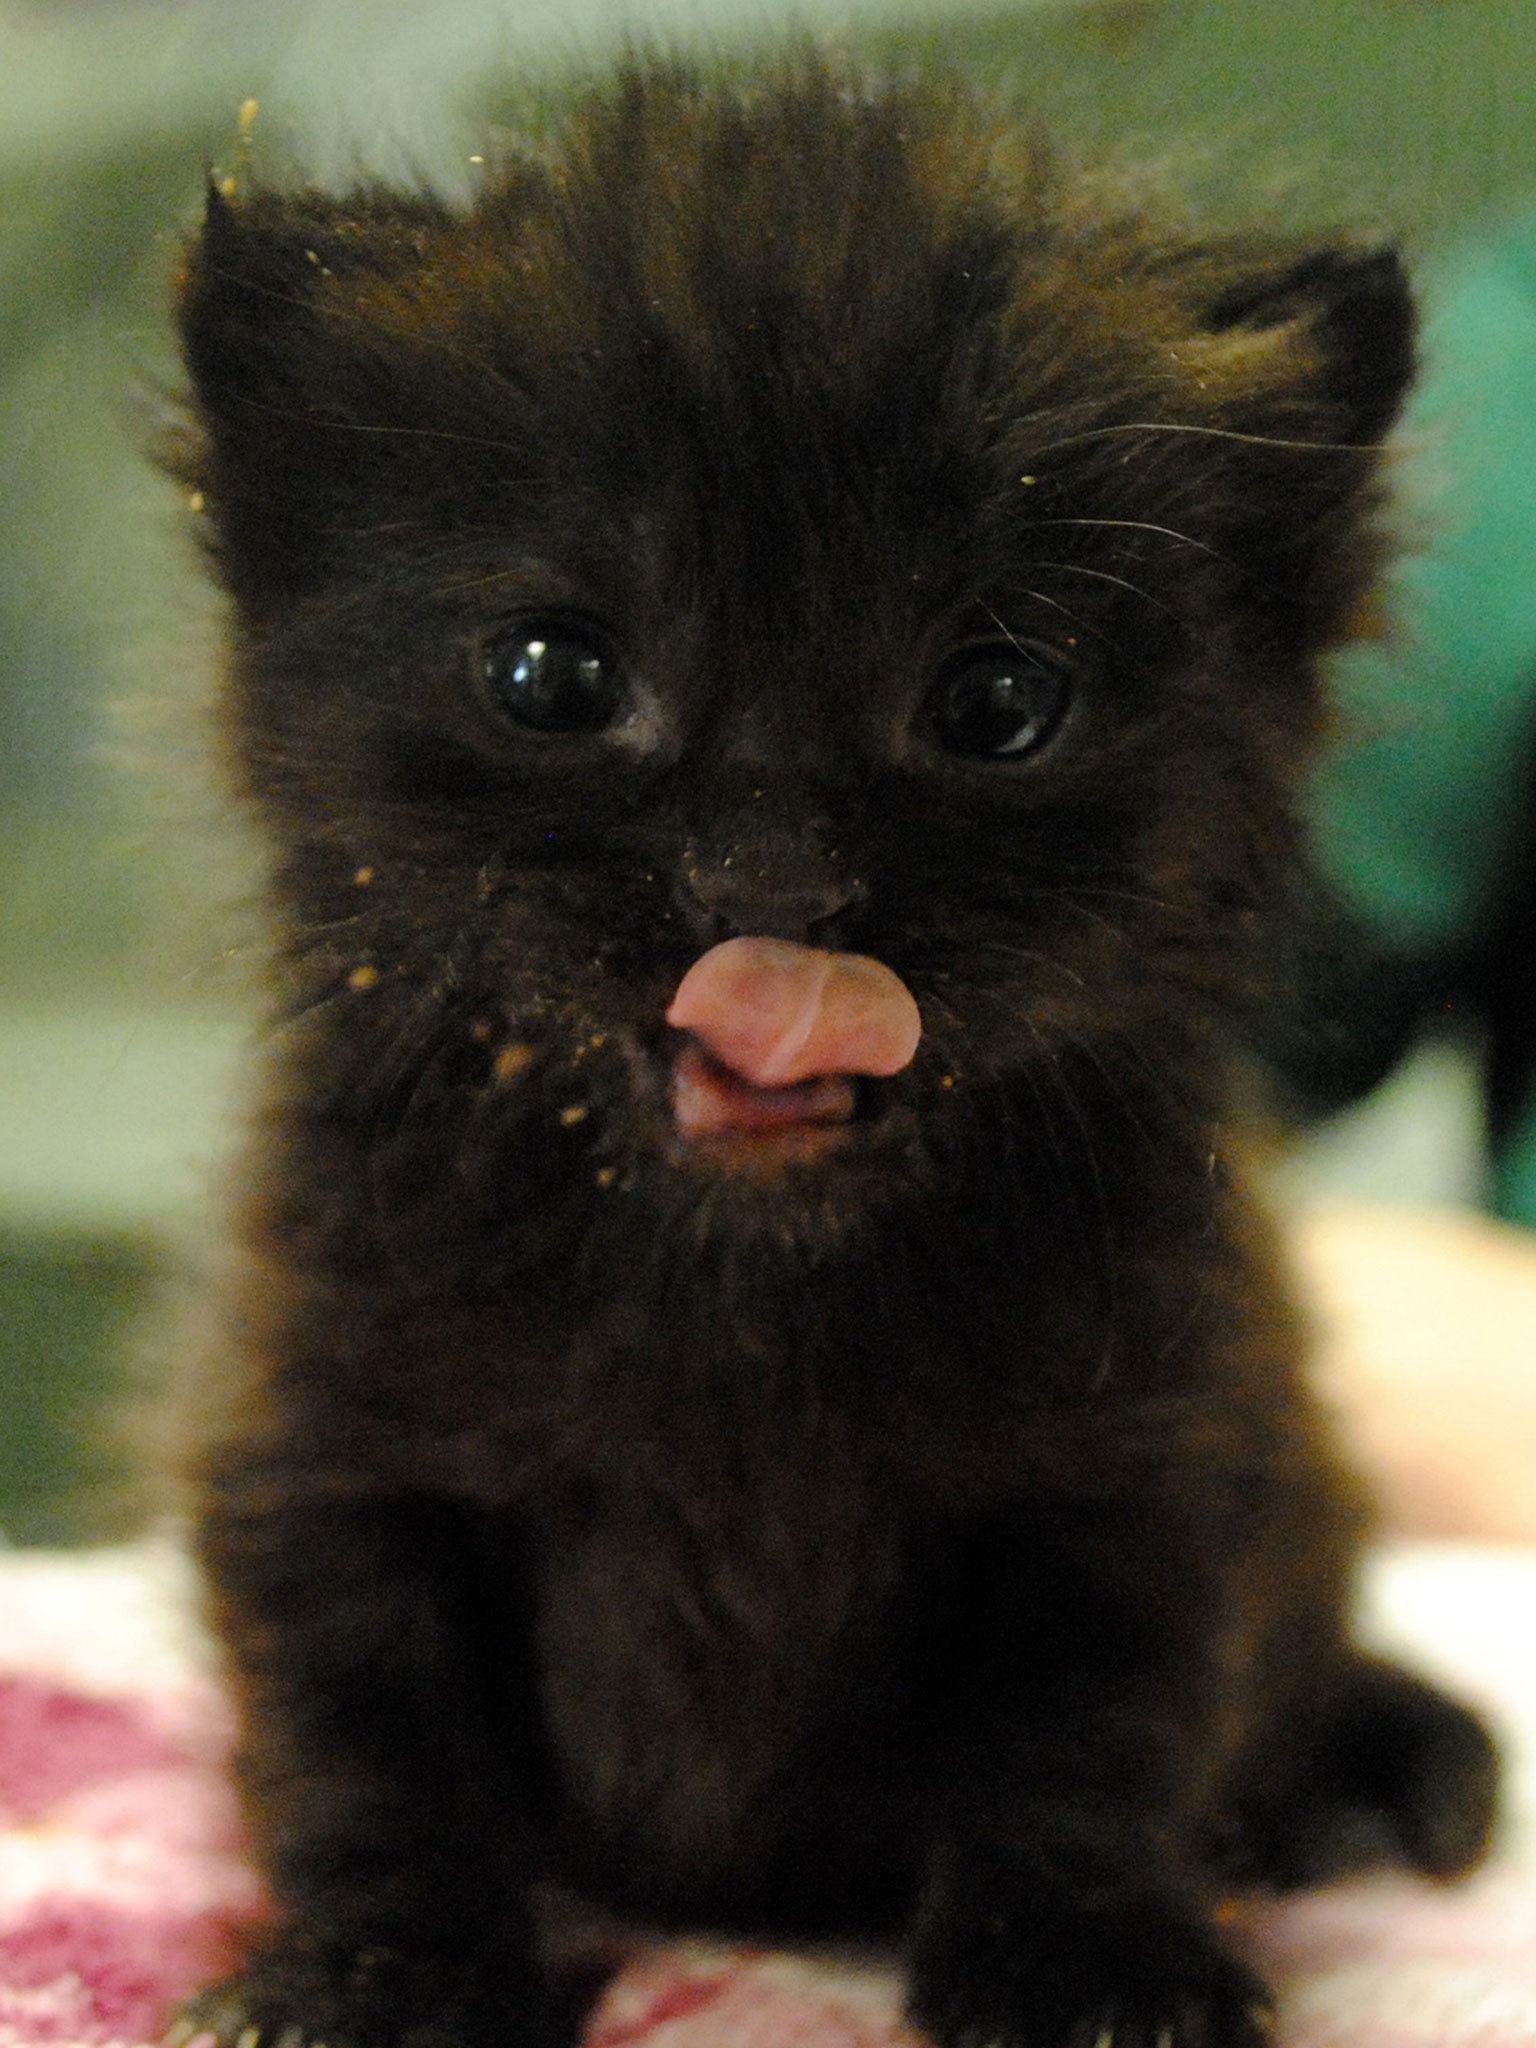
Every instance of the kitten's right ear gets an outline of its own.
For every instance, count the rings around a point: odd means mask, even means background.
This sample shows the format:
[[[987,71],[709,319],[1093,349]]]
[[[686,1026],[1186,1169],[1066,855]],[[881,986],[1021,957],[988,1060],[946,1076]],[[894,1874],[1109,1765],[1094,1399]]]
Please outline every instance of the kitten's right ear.
[[[310,206],[300,206],[271,194],[233,201],[211,177],[206,188],[202,226],[187,248],[178,282],[177,313],[184,355],[199,412],[213,429],[235,408],[294,401],[299,394],[316,322],[314,300],[329,268],[322,250],[335,232]]]
[[[365,308],[371,289],[419,253],[430,209],[411,202],[373,205],[306,192],[229,195],[210,181],[201,226],[185,250],[175,308],[191,391],[191,428],[171,454],[169,466],[203,507],[216,565],[238,599],[275,603],[324,572],[327,535],[335,531],[338,500],[356,489],[360,471],[358,436],[350,429],[377,414],[378,354]]]
[[[367,359],[368,309],[378,312],[384,296],[428,267],[438,238],[452,222],[446,208],[433,198],[366,186],[340,197],[304,189],[280,192],[255,188],[233,196],[211,178],[206,190],[202,225],[185,252],[178,294],[178,314],[184,352],[199,404],[216,416],[229,407],[288,401],[335,405],[344,398],[346,365]]]
[[[175,311],[190,388],[186,425],[168,450],[167,466],[191,496],[212,563],[237,602],[247,613],[270,612],[289,602],[317,560],[317,482],[306,418],[326,380],[321,370],[323,326],[315,300],[323,280],[317,224],[274,195],[231,200],[210,180],[201,227],[186,249],[177,282]]]

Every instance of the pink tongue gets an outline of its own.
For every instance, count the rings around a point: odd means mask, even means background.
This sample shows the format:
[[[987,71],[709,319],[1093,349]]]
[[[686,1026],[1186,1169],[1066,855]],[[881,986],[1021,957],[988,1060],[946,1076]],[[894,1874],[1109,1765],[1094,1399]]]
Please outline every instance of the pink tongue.
[[[915,1000],[897,975],[877,960],[750,936],[726,941],[701,957],[686,974],[666,1015],[670,1024],[693,1035],[711,1059],[688,1047],[677,1065],[674,1101],[680,1125],[690,1134],[706,1129],[757,1128],[787,1123],[845,1120],[852,1112],[851,1075],[892,1075],[911,1062],[922,1030]]]

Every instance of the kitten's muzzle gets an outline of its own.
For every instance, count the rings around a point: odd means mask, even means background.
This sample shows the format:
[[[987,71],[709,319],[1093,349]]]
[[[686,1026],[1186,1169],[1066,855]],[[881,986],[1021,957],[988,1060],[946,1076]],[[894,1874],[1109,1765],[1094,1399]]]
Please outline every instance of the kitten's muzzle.
[[[889,1077],[910,1064],[920,1039],[921,1021],[915,1000],[897,974],[877,960],[754,935],[733,939],[709,949],[686,974],[666,1015],[671,1027],[687,1034],[673,1064],[672,1105],[678,1129],[686,1138],[750,1134],[851,1123],[857,1111],[859,1077]]]

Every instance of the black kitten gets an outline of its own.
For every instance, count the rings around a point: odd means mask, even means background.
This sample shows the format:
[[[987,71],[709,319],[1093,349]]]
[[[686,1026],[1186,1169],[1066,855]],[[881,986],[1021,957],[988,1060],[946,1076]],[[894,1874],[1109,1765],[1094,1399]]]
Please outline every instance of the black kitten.
[[[1321,719],[1316,670],[1378,570],[1378,448],[1411,371],[1411,305],[1391,253],[1200,239],[1051,167],[951,89],[869,90],[809,59],[745,85],[646,66],[577,104],[545,158],[511,160],[468,210],[381,191],[212,196],[179,301],[198,421],[181,472],[202,497],[235,624],[226,727],[237,776],[269,835],[278,994],[233,1275],[194,1411],[197,1538],[244,1720],[240,1779],[277,1912],[242,1974],[190,2010],[218,2039],[502,2048],[556,2028],[535,1922],[551,1883],[654,1919],[791,1934],[898,1934],[910,1955],[911,2011],[944,2048],[1222,2048],[1263,2029],[1267,1994],[1212,1925],[1232,1884],[1293,1884],[1383,1856],[1454,1876],[1484,1849],[1495,1766],[1471,1717],[1346,1639],[1360,1509],[1299,1378],[1294,1318],[1228,1154],[1222,1040],[1254,978],[1254,928],[1291,868],[1293,788]]]

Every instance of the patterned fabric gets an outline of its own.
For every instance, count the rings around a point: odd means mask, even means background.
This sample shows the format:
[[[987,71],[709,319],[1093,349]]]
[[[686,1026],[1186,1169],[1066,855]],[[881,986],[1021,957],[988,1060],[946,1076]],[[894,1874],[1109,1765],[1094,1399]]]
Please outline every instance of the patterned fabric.
[[[121,1553],[0,1555],[0,2048],[149,2043],[175,1999],[227,1965],[241,1925],[261,1911],[259,1889],[241,1861],[236,1814],[220,1767],[229,1734],[217,1687],[189,1617],[185,1576],[173,1550],[156,1546]],[[1353,1884],[1282,1906],[1242,1908],[1238,1935],[1281,1988],[1281,2048],[1536,2048],[1536,1551],[1416,1546],[1379,1561],[1369,1602],[1381,1634],[1421,1646],[1419,1656],[1497,1719],[1511,1759],[1510,1815],[1499,1857],[1474,1883],[1446,1894],[1397,1877]],[[879,1962],[774,1953],[706,1943],[662,1943],[591,1933],[589,1961],[611,1959],[616,1971],[587,2024],[586,2048],[911,2048],[895,1972]]]

